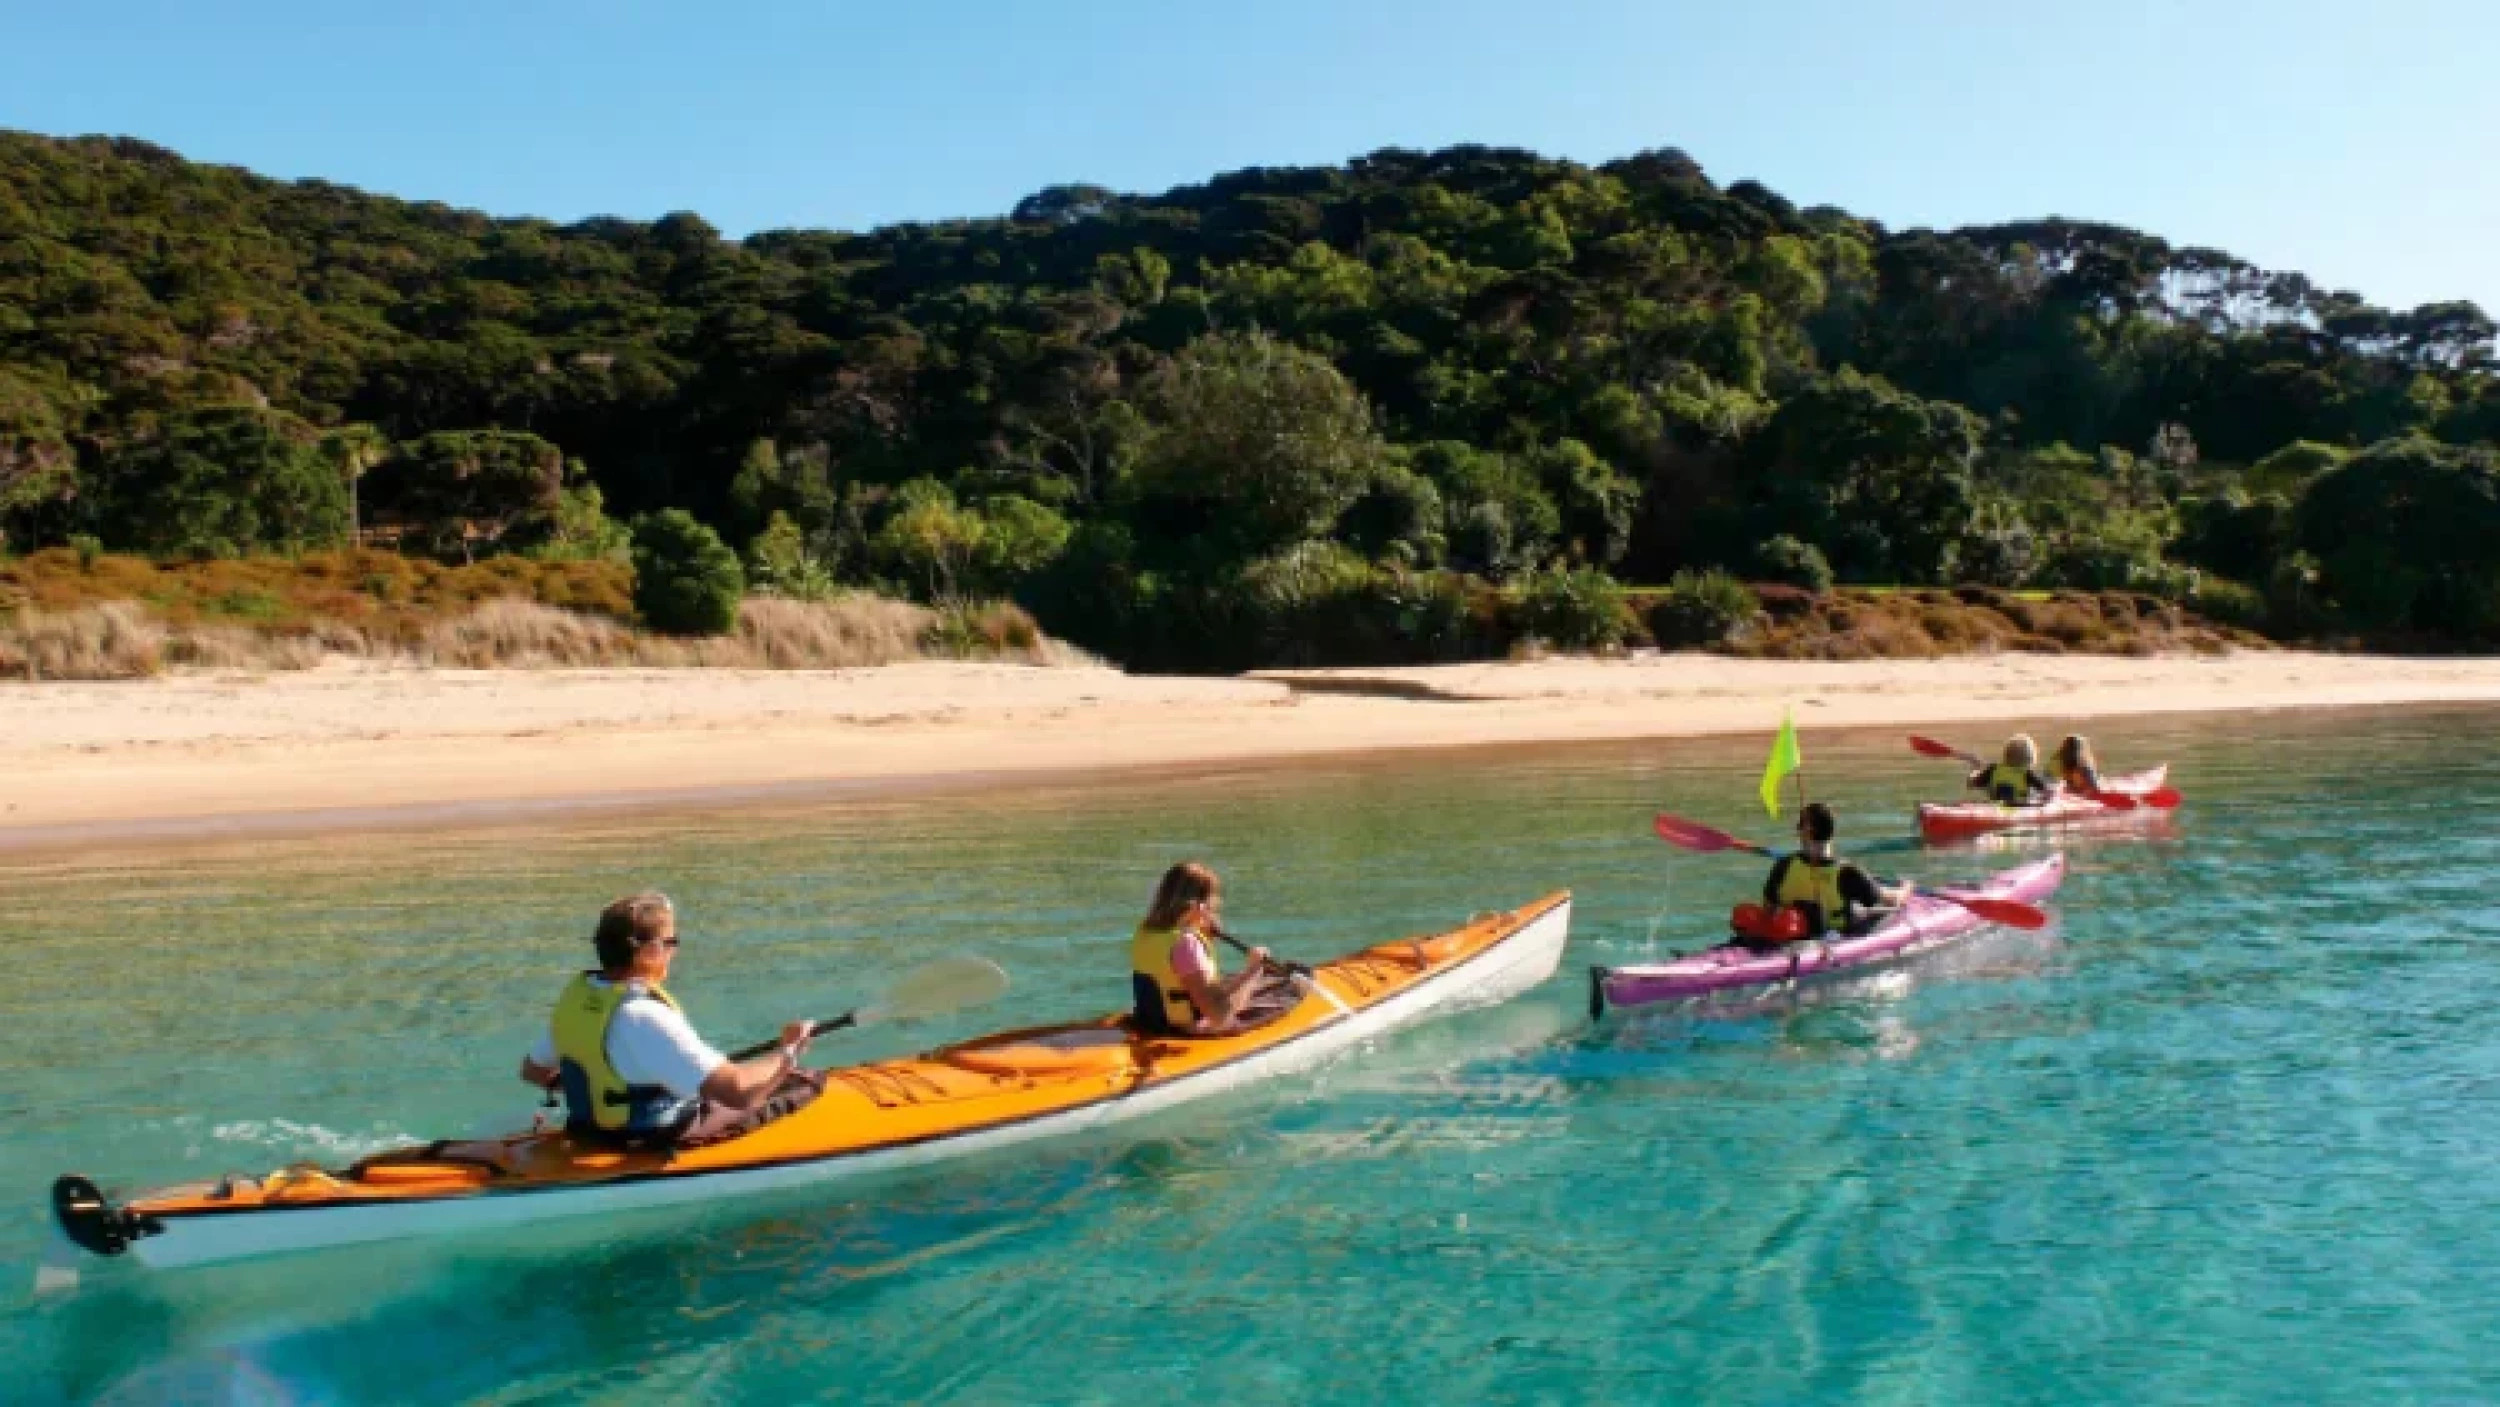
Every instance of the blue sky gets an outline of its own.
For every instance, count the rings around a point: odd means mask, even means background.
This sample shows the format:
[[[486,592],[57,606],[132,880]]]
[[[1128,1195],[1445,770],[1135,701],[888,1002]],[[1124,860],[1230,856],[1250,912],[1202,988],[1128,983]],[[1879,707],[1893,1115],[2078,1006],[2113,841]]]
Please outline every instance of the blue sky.
[[[2500,146],[2500,0],[2112,0],[2062,8],[1941,0],[1544,0],[1293,0],[1216,4],[1187,0],[741,1],[716,7],[634,0],[439,0],[383,7],[297,0],[0,0],[0,127],[139,135],[198,158],[512,214],[649,216],[691,208],[730,232],[1004,213],[1024,193],[1070,180],[1152,192],[1245,165],[1332,163],[1379,147],[1488,142],[1595,162],[1654,146],[1683,146],[1722,182],[1754,177],[1802,204],[1833,203],[1903,228],[2064,214],[2134,225],[2178,242],[2212,245],[2395,305],[2463,296],[2500,311],[2500,188],[2491,159]]]

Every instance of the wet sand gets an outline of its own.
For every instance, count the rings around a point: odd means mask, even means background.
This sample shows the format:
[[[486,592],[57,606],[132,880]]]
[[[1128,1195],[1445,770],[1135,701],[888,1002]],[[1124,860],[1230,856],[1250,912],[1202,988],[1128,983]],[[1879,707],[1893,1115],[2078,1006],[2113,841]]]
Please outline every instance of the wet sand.
[[[935,663],[828,672],[685,670],[461,671],[388,668],[344,662],[293,675],[190,674],[139,682],[0,684],[0,849],[56,848],[102,840],[511,819],[541,810],[718,802],[745,794],[1022,782],[1102,773],[1433,748],[1764,733],[1793,705],[1801,729],[2010,721],[2051,733],[2079,720],[2161,713],[2500,702],[2500,659],[2407,659],[2272,652],[2154,659],[2024,655],[1842,663],[1746,661],[1697,654],[1379,669],[1275,672],[1221,679],[1132,676],[1102,669]]]

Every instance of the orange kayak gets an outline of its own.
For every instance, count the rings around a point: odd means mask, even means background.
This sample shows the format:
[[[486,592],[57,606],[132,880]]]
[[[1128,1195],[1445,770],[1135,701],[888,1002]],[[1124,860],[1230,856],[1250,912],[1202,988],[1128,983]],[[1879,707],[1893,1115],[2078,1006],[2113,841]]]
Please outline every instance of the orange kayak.
[[[1311,980],[1335,1000],[1307,993],[1286,1013],[1248,1032],[1212,1037],[1147,1037],[1132,1031],[1124,1016],[1002,1033],[906,1058],[828,1070],[825,1093],[808,1106],[735,1139],[695,1149],[617,1150],[551,1131],[391,1150],[335,1170],[300,1164],[260,1177],[178,1185],[116,1201],[82,1175],[58,1178],[52,1196],[58,1227],[82,1249],[170,1267],[405,1238],[489,1232],[561,1218],[726,1199],[889,1173],[1124,1121],[1325,1061],[1384,1031],[1440,1011],[1501,1001],[1538,985],[1555,971],[1568,932],[1570,895],[1558,892],[1512,912],[1487,915],[1439,935],[1380,943],[1311,969]]]

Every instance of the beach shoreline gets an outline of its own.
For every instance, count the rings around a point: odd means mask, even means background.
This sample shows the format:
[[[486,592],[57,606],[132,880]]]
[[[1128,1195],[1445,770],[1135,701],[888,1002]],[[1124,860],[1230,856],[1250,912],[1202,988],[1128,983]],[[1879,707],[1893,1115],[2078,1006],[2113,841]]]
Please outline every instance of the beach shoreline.
[[[2255,652],[2154,658],[2021,655],[1837,663],[1739,660],[1699,654],[1264,673],[1234,678],[1182,678],[974,663],[815,672],[696,670],[451,671],[336,663],[294,675],[189,674],[136,682],[31,684],[0,687],[0,856],[257,835],[498,824],[600,812],[688,809],[911,790],[960,790],[1422,750],[1702,737],[1769,730],[1789,707],[1805,730],[1986,722],[2055,729],[2072,722],[2163,714],[2500,703],[2500,661]]]

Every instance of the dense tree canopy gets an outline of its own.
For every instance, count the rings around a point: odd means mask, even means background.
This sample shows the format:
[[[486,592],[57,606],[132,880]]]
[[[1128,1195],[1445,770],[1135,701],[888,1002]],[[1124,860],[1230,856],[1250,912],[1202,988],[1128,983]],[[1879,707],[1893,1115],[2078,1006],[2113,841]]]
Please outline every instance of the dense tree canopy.
[[[1591,167],[1507,149],[1382,150],[1339,167],[1248,169],[1152,197],[1054,186],[994,219],[726,238],[691,213],[648,222],[507,219],[191,163],[142,141],[0,137],[0,543],[19,548],[83,532],[158,554],[291,549],[366,526],[431,552],[606,550],[619,540],[597,517],[682,509],[742,545],[773,529],[772,569],[935,593],[1014,591],[1043,608],[1045,624],[1131,658],[1180,660],[1243,599],[1339,600],[1352,576],[1454,570],[1503,582],[1576,565],[1652,582],[1689,567],[1798,571],[1807,547],[1844,581],[2163,585],[2186,570],[2255,578],[2305,544],[2331,593],[2369,575],[2317,540],[2338,522],[2395,521],[2370,495],[2420,487],[2386,463],[2468,465],[2500,432],[2493,321],[2466,302],[2384,310],[2302,278],[2114,226],[2051,218],[1948,232],[1900,230],[1741,182],[1723,188],[1672,149]],[[2374,597],[2357,619],[2476,631],[2486,560],[2470,551],[2395,609]]]

